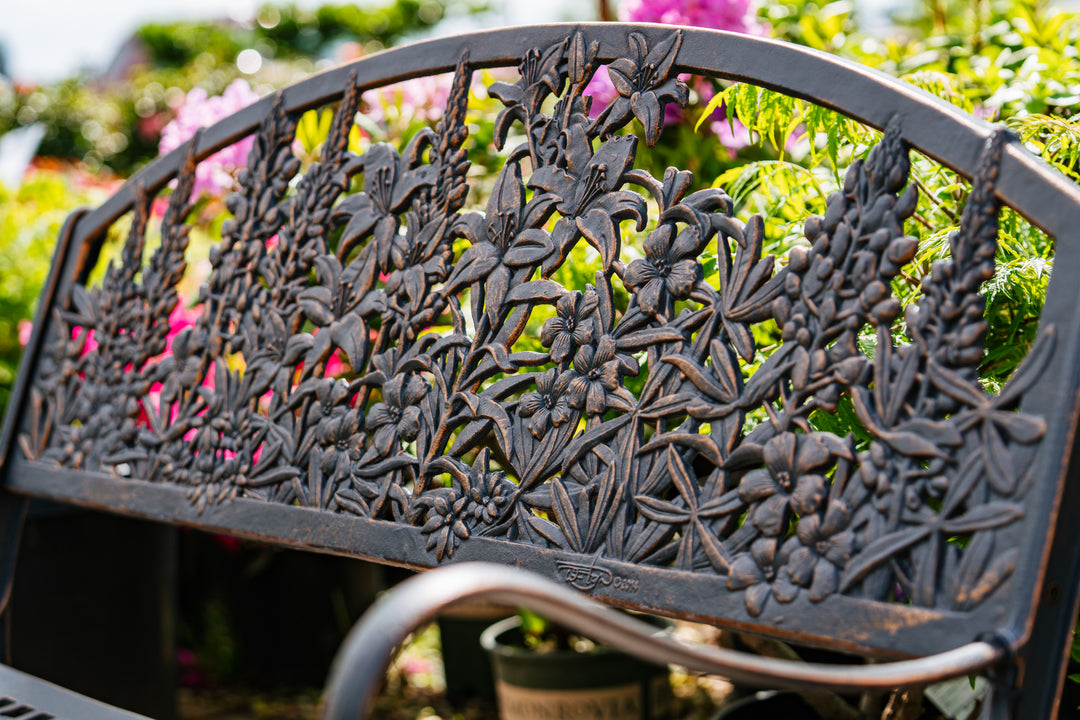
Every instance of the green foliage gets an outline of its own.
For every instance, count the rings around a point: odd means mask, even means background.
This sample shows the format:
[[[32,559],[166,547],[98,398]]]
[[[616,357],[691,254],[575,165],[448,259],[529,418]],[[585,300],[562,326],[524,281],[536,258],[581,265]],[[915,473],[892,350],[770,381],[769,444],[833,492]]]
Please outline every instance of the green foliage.
[[[1070,655],[1073,662],[1080,662],[1080,619],[1079,617],[1074,627],[1071,644]],[[1068,680],[1075,683],[1080,683],[1080,674],[1069,674],[1067,677]]]
[[[767,242],[766,251],[782,257],[796,244],[802,241],[802,224],[812,214],[824,214],[827,194],[837,186],[832,177],[824,177],[803,165],[783,160],[762,160],[732,169],[722,174],[713,182],[713,186],[723,188],[732,198],[743,216],[759,214],[764,218]]]
[[[31,319],[36,308],[39,291],[47,276],[56,239],[67,215],[78,206],[101,200],[102,192],[78,188],[72,176],[52,171],[39,171],[34,173],[15,191],[0,186],[0,413],[6,408],[20,357],[19,322]]]
[[[841,437],[850,432],[854,435],[857,448],[861,450],[869,446],[873,438],[862,426],[856,415],[853,403],[848,396],[843,396],[838,403],[836,413],[832,414],[816,411],[810,415],[810,421],[815,430],[834,433]]]
[[[901,76],[903,80],[955,105],[968,112],[973,112],[975,109],[974,104],[961,77],[933,69],[921,69]]]
[[[834,169],[839,168],[841,147],[846,144],[857,145],[866,141],[868,132],[857,123],[831,110],[767,89],[740,83],[731,86],[714,96],[706,106],[697,123],[698,128],[707,116],[722,106],[727,106],[729,121],[737,120],[762,141],[767,141],[782,159],[790,143],[803,136],[808,140],[811,166],[822,160],[820,153],[824,152]]]
[[[966,111],[997,118],[1015,130],[1031,150],[1069,176],[1080,181],[1080,133],[1075,108],[1080,104],[1079,13],[1053,8],[1044,0],[986,1],[971,4],[955,0],[926,0],[885,40],[862,35],[851,5],[842,1],[821,7],[810,1],[767,6],[762,12],[781,38],[832,52],[888,72]],[[844,167],[874,144],[876,134],[828,110],[760,88],[737,83],[715,96],[701,117],[723,106],[731,120],[744,124],[771,158],[757,160],[718,176],[715,184],[727,188],[743,217],[758,212],[770,218],[767,228],[771,251],[783,255],[798,238],[798,218],[822,212],[824,195],[838,187]],[[989,327],[983,377],[989,387],[1006,380],[1032,343],[1053,259],[1053,242],[1019,216],[1007,210],[1002,213],[997,274],[984,286]],[[905,305],[918,300],[920,279],[948,252],[948,235],[957,229],[969,188],[966,181],[927,158],[913,153],[912,180],[920,189],[919,209],[906,230],[920,240],[920,251],[908,273],[897,278],[893,290]]]
[[[841,0],[824,4],[810,0],[801,2],[780,3],[774,2],[764,4],[761,13],[772,27],[774,36],[829,52],[838,52],[844,48],[848,40],[858,30],[854,12],[854,4],[848,0]]]
[[[132,155],[156,154],[157,136],[147,137],[139,131],[137,114],[132,103],[120,96],[110,97],[76,79],[71,79],[41,88],[18,88],[0,85],[0,134],[21,126],[42,123],[47,129],[38,153],[45,156],[77,158],[96,168],[107,161],[111,167],[127,168],[126,158]]]
[[[1007,208],[1002,214],[1000,225],[998,263],[995,275],[982,289],[987,303],[986,314],[989,326],[983,372],[984,381],[1003,382],[1015,369],[1035,340],[1039,315],[1041,311],[1053,263],[1053,242],[1044,234]]]
[[[124,84],[95,84],[78,77],[39,87],[8,86],[0,83],[0,134],[21,126],[42,123],[47,131],[37,154],[43,156],[82,161],[91,171],[103,168],[127,176],[157,156],[161,130],[173,116],[174,109],[183,101],[186,91],[201,86],[210,95],[219,95],[240,73],[233,63],[217,66],[203,56],[194,64],[182,68],[150,69],[138,66]],[[301,63],[276,80],[276,84],[283,84],[314,68],[312,62]],[[266,85],[263,90],[271,90],[274,85]]]
[[[151,23],[138,28],[133,35],[146,47],[151,64],[166,68],[181,68],[194,62],[201,54],[206,53],[218,61],[232,62],[240,51],[254,44],[254,32],[243,28],[231,27],[212,22],[174,22],[170,23]]]
[[[199,664],[206,672],[209,677],[219,682],[229,678],[237,671],[237,658],[238,654],[237,639],[230,617],[230,609],[224,596],[218,594],[205,600],[200,607],[200,615],[191,626],[183,625],[179,630],[180,642],[195,651]]]
[[[523,607],[517,612],[520,619],[521,631],[527,642],[532,646],[539,644],[541,638],[548,630],[551,624],[546,618]]]
[[[1038,113],[1008,119],[1007,124],[1017,131],[1023,141],[1045,160],[1076,181],[1080,182],[1080,124],[1075,120],[1059,116]]]
[[[395,0],[386,6],[362,7],[355,5],[324,5],[313,10],[306,10],[292,4],[282,6],[264,5],[258,9],[254,26],[227,25],[212,21],[184,21],[148,24],[138,29],[134,35],[147,47],[150,62],[156,66],[178,68],[191,64],[204,55],[209,55],[216,64],[232,63],[243,49],[254,48],[267,58],[284,59],[324,55],[339,42],[350,41],[361,43],[369,52],[390,45],[406,36],[430,27],[443,18],[445,11],[443,3],[432,0]]]

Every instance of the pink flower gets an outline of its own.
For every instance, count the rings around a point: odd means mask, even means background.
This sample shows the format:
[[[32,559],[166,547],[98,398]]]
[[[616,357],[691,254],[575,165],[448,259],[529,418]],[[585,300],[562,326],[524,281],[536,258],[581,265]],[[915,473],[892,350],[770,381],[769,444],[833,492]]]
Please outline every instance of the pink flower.
[[[737,120],[729,122],[726,118],[709,122],[709,128],[718,138],[723,146],[728,152],[728,159],[732,159],[736,151],[751,144],[752,140],[749,132],[745,126]]]
[[[438,121],[442,116],[451,88],[453,79],[451,73],[442,75],[423,77],[408,80],[367,91],[362,96],[367,108],[365,114],[375,121],[384,123],[401,118],[422,120],[428,122]]]
[[[187,328],[195,326],[202,314],[202,307],[187,308],[185,300],[181,298],[169,317],[169,330],[166,336],[166,345],[165,356],[172,355],[173,342],[180,332]],[[152,385],[149,390],[148,395],[151,404],[155,411],[160,412],[160,396],[163,384],[159,382]],[[212,368],[202,384],[210,389],[214,387],[214,373]],[[168,422],[174,422],[178,416],[179,407],[173,406]],[[148,418],[144,418],[145,423],[149,424]]]
[[[94,337],[94,329],[91,328],[86,331],[86,340],[83,348],[81,357],[84,357],[94,351],[99,346]],[[84,330],[81,326],[74,326],[71,331],[72,340],[77,341]]]
[[[20,347],[25,348],[29,342],[33,328],[33,322],[28,319],[23,319],[18,322],[18,339]]]
[[[405,675],[425,675],[430,674],[433,670],[431,662],[426,658],[415,656],[411,656],[400,667],[400,671]]]
[[[211,536],[216,543],[223,549],[230,554],[234,554],[238,552],[242,549],[242,542],[239,538],[222,534],[213,534]]]
[[[140,137],[148,141],[159,137],[166,123],[167,114],[162,112],[157,112],[147,117],[139,119],[136,126],[136,130]]]
[[[159,219],[163,218],[169,204],[168,199],[164,197],[157,197],[152,201],[151,210],[152,216]]]
[[[180,676],[180,683],[181,687],[196,689],[205,688],[208,683],[207,675],[201,667],[198,658],[194,652],[186,648],[178,647],[176,651],[176,663]]]
[[[169,317],[169,329],[166,339],[166,352],[171,354],[173,340],[184,329],[195,326],[202,314],[202,310],[201,306],[193,308],[187,308],[182,300],[178,303]]]
[[[619,18],[628,22],[649,22],[703,27],[747,34],[765,35],[767,28],[757,21],[751,0],[626,0],[620,8]],[[585,90],[585,94],[594,98],[589,114],[595,118],[614,100],[617,94],[608,74],[606,66],[601,66]],[[748,143],[722,125],[723,112],[718,109],[711,119],[710,127],[731,154]],[[711,82],[699,77],[691,81],[702,102],[708,101],[714,93]],[[665,125],[680,123],[685,119],[683,110],[671,102],[665,108]],[[680,77],[687,81],[687,76]]]
[[[237,79],[226,88],[222,96],[210,98],[204,89],[196,88],[188,92],[184,101],[177,110],[176,117],[163,128],[158,151],[163,155],[175,149],[192,137],[199,128],[209,126],[256,101],[258,97],[244,79]],[[205,192],[217,196],[223,195],[233,187],[235,173],[245,165],[255,138],[249,136],[212,155],[197,166],[193,194],[195,198]]]
[[[338,377],[344,374],[348,368],[346,364],[342,359],[341,350],[335,350],[327,360],[324,375],[325,377],[334,378]]]
[[[748,130],[738,121],[734,121],[734,132],[725,118],[725,109],[721,107],[713,111],[709,119],[709,128],[721,142],[729,159],[734,157],[735,152],[751,143]],[[606,65],[601,64],[583,92],[594,99],[589,111],[591,117],[596,118],[618,95],[608,73]],[[713,98],[716,92],[712,82],[702,76],[680,75],[680,79],[691,83],[702,105]],[[664,126],[678,124],[686,119],[686,113],[675,103],[668,103],[665,108]]]
[[[702,27],[756,35],[764,35],[767,29],[757,21],[750,0],[627,0],[620,8],[619,16],[621,20],[629,22],[651,22]]]

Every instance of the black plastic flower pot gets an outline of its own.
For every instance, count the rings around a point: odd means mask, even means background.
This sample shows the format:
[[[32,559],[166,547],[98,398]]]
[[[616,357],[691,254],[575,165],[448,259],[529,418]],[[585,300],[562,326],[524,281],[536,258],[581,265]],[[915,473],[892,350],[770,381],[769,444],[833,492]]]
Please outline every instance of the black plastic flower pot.
[[[495,676],[497,701],[501,720],[549,720],[553,718],[594,718],[598,720],[658,720],[671,716],[673,699],[668,668],[650,664],[609,647],[598,646],[586,652],[567,650],[540,652],[525,647],[520,618],[515,616],[495,623],[481,635],[481,644],[490,653]]]
[[[713,720],[788,720],[792,718],[803,720],[819,720],[820,716],[797,693],[791,692],[764,691],[743,698],[723,708]]]
[[[494,704],[495,692],[490,656],[481,646],[479,639],[484,630],[494,622],[508,616],[507,608],[476,603],[472,603],[462,606],[456,606],[445,611],[437,618],[446,685],[446,694],[452,701],[480,697]]]

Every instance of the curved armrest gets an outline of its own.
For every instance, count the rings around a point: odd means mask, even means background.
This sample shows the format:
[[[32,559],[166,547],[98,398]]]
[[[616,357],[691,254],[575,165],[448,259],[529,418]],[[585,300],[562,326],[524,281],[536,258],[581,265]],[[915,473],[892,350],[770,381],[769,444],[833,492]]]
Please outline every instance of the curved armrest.
[[[488,563],[464,563],[433,570],[411,578],[380,599],[353,628],[336,658],[331,672],[323,718],[338,720],[367,717],[396,649],[412,631],[435,616],[442,609],[458,601],[481,596],[489,602],[524,607],[637,657],[660,664],[676,664],[698,672],[721,675],[741,683],[800,689],[828,689],[840,691],[888,689],[909,685],[920,685],[970,674],[1004,659],[1005,649],[988,642],[976,641],[946,652],[917,659],[869,665],[828,665],[776,659],[712,647],[694,647],[655,633],[655,627],[615,611],[532,572]]]

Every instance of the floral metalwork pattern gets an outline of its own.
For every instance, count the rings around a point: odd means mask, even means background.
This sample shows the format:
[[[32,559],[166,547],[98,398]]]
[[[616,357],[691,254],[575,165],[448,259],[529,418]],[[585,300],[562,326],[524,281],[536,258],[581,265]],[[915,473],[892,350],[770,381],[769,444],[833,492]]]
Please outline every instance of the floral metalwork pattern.
[[[241,496],[412,526],[438,563],[478,536],[578,553],[585,567],[597,557],[720,577],[753,616],[803,595],[816,603],[838,594],[965,611],[1004,585],[1017,558],[1000,533],[1022,518],[1030,461],[1046,429],[1044,420],[1015,410],[1054,349],[1054,328],[1046,329],[1027,360],[999,395],[987,395],[977,378],[986,328],[980,285],[994,274],[998,206],[993,193],[1004,134],[989,142],[949,259],[932,268],[918,303],[902,309],[890,285],[918,250],[903,228],[918,199],[897,121],[865,161],[856,161],[822,216],[805,221],[805,240],[782,267],[763,254],[763,218],[735,219],[731,199],[720,189],[693,190],[692,173],[671,168],[660,179],[634,166],[638,137],[620,131],[638,121],[650,146],[659,140],[666,103],[686,103],[687,87],[672,70],[683,38],[677,31],[653,46],[631,33],[625,55],[606,69],[619,95],[597,114],[584,90],[597,69],[598,45],[582,34],[524,54],[517,83],[495,82],[488,91],[504,104],[493,131],[499,148],[515,137],[484,212],[466,212],[468,56],[461,59],[443,120],[399,149],[378,143],[359,156],[348,151],[348,134],[361,102],[354,82],[345,93],[321,157],[294,183],[300,165],[290,150],[297,120],[276,104],[256,141],[200,299],[202,318],[166,346],[166,329],[183,273],[194,159],[190,157],[170,198],[160,246],[143,266],[144,238],[152,197],[140,196],[122,258],[93,289],[76,284],[65,307],[55,313],[20,446],[29,459],[183,487],[200,509]],[[582,242],[602,258],[592,284],[566,289],[552,278]],[[871,438],[863,443],[816,429],[811,415],[834,412],[848,402]],[[626,262],[621,251],[624,220],[646,233],[643,256]],[[774,321],[784,341],[763,359],[752,328]],[[520,342],[534,312],[546,305],[539,350]],[[700,256],[710,245],[719,248],[719,283],[707,283]],[[351,369],[344,379],[326,376],[334,353]]]

